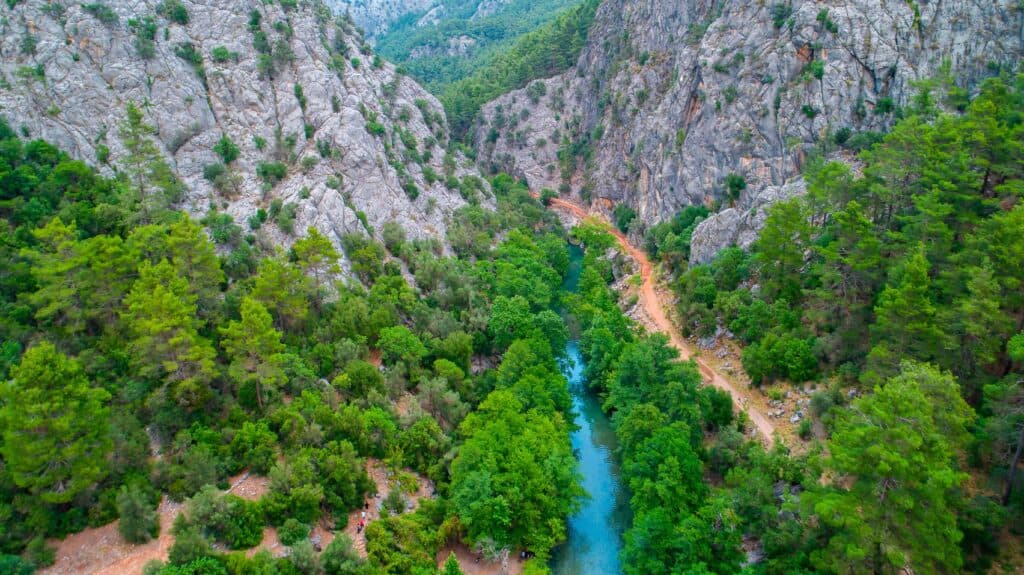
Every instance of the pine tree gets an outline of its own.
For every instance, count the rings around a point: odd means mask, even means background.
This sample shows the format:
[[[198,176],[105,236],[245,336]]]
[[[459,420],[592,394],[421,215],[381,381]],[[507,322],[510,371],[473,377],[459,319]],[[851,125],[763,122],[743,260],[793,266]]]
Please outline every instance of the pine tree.
[[[809,214],[804,203],[798,198],[777,203],[770,208],[765,227],[757,244],[756,260],[764,293],[770,299],[785,299],[792,303],[799,301],[801,294],[801,271],[804,265],[811,234],[811,228],[808,222]]]
[[[188,283],[167,260],[154,265],[144,261],[139,269],[140,276],[125,299],[126,310],[122,312],[122,320],[134,338],[129,344],[136,372],[141,376],[167,384],[172,395],[179,405],[191,409],[200,408],[211,394],[209,385],[215,374],[215,353],[211,345],[197,333],[196,298],[190,293]]]
[[[261,262],[252,292],[251,297],[259,302],[273,314],[277,328],[283,330],[298,328],[309,314],[307,295],[309,291],[309,279],[304,276],[300,270],[276,258],[267,258]]]
[[[251,298],[245,298],[241,305],[241,321],[233,321],[220,330],[223,337],[222,345],[231,361],[229,374],[240,385],[251,384],[255,386],[257,402],[261,409],[264,405],[265,388],[275,388],[283,382],[284,378],[278,355],[284,351],[280,333],[274,329],[272,317],[260,303]]]
[[[456,558],[454,553],[450,553],[444,564],[440,572],[440,575],[463,575],[463,573]]]
[[[808,514],[816,516],[827,528],[828,544],[812,554],[818,568],[839,573],[897,573],[904,569],[919,573],[958,572],[961,562],[959,543],[962,536],[958,529],[954,506],[956,489],[966,477],[953,466],[953,455],[965,446],[969,437],[967,429],[973,418],[973,411],[960,397],[958,386],[952,376],[927,365],[903,363],[901,373],[839,415],[825,466],[837,477],[830,487],[820,487],[805,495],[802,501]]]
[[[316,228],[310,227],[306,238],[301,239],[294,244],[293,249],[298,264],[305,274],[312,275],[314,282],[315,295],[317,307],[320,307],[325,285],[329,279],[341,272],[338,265],[339,255],[330,241],[319,232]]]
[[[133,102],[129,102],[126,108],[126,116],[119,128],[119,135],[127,153],[122,163],[136,201],[140,203],[140,219],[144,222],[151,221],[172,203],[178,200],[183,192],[183,188],[152,139],[156,129],[144,122],[143,112]]]
[[[181,276],[187,279],[190,290],[197,298],[198,311],[206,318],[213,313],[220,295],[220,285],[225,279],[212,243],[199,225],[190,218],[183,218],[168,228],[166,246],[171,262]]]
[[[155,537],[159,531],[159,524],[158,515],[152,504],[148,501],[144,492],[136,484],[124,485],[118,493],[116,501],[119,519],[118,529],[124,539],[131,543],[144,543]]]
[[[898,270],[895,284],[884,289],[875,308],[876,320],[871,329],[874,345],[868,359],[865,381],[870,384],[876,384],[895,373],[902,358],[927,361],[935,357],[942,335],[935,323],[936,308],[931,299],[930,292],[929,262],[926,257],[923,245],[919,245],[906,258]]]
[[[54,504],[67,503],[108,475],[106,459],[112,448],[108,409],[105,404],[111,397],[105,390],[91,386],[78,362],[65,356],[50,343],[45,341],[27,350],[20,364],[12,370],[12,380],[0,386],[0,427],[3,431],[3,442],[0,448],[7,469],[15,483],[46,503]]]

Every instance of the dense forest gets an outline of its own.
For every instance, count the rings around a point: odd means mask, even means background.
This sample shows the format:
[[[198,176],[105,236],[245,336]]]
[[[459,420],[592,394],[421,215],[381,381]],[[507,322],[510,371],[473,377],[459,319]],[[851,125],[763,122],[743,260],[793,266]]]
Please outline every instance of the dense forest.
[[[376,40],[375,50],[383,56],[406,67],[410,74],[430,89],[442,88],[466,77],[485,66],[500,54],[508,50],[522,36],[547,25],[562,12],[578,4],[581,0],[516,0],[494,3],[471,0],[446,0],[439,4],[437,22],[420,23],[425,16],[419,13],[406,15],[392,24],[387,32]],[[458,45],[469,41],[464,51],[452,49],[452,44]]]
[[[440,89],[440,98],[445,108],[453,137],[464,139],[483,105],[496,98],[513,90],[524,87],[532,81],[553,76],[571,67],[575,62],[586,41],[590,26],[599,4],[599,0],[585,0],[575,7],[566,11],[547,24],[517,39],[515,43],[489,60],[486,65],[459,80]]]
[[[175,539],[167,563],[146,566],[149,575],[281,573],[435,573],[435,555],[446,541],[462,540],[485,551],[530,548],[541,573],[549,550],[565,537],[565,521],[582,494],[567,434],[571,425],[567,385],[557,366],[568,334],[556,310],[569,258],[559,224],[521,185],[504,176],[494,180],[497,213],[474,203],[464,208],[450,234],[457,256],[443,257],[440,242],[409,241],[398,225],[382,229],[383,245],[358,235],[343,240],[355,277],[338,283],[339,254],[330,241],[312,228],[287,251],[270,245],[214,209],[200,222],[170,208],[182,188],[155,149],[141,114],[132,106],[118,132],[131,154],[110,179],[41,140],[29,140],[0,121],[0,212],[3,216],[0,275],[2,350],[0,372],[0,572],[28,573],[55,560],[47,540],[119,519],[120,534],[129,542],[144,542],[158,535],[156,507],[162,496],[187,503],[171,529]],[[402,489],[386,494],[384,518],[366,526],[367,561],[360,560],[343,534],[317,554],[306,535],[316,523],[341,524],[375,492],[366,470],[365,458],[376,458],[402,478],[406,468],[432,479],[439,495],[407,514]],[[269,491],[256,502],[223,493],[229,477],[243,471],[269,477]],[[241,552],[261,542],[264,526],[274,526],[292,546],[286,559]],[[415,288],[403,276],[403,268],[415,278]]]
[[[988,80],[969,104],[943,81],[923,82],[895,128],[878,143],[859,154],[856,170],[844,163],[812,159],[806,170],[807,194],[769,207],[766,226],[751,250],[725,249],[711,264],[686,266],[690,234],[708,210],[694,207],[647,231],[647,248],[677,275],[674,285],[686,331],[705,336],[724,326],[743,346],[742,363],[755,385],[817,381],[810,410],[824,425],[823,450],[802,464],[792,459],[771,474],[795,495],[782,515],[762,511],[772,486],[750,494],[751,470],[731,471],[737,455],[711,456],[709,467],[737,489],[731,501],[745,533],[762,533],[766,572],[895,573],[908,566],[916,573],[987,572],[1002,533],[1024,534],[1024,491],[1018,469],[1024,437],[1024,206],[1021,202],[1024,185],[1024,78]],[[805,419],[799,432],[812,439],[812,422]],[[645,525],[642,512],[633,530]],[[732,572],[713,565],[712,572]]]

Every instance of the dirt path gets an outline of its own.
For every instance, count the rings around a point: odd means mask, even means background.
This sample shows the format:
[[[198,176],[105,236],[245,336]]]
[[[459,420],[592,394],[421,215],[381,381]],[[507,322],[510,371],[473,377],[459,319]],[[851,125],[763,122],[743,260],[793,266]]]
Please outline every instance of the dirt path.
[[[383,462],[374,458],[367,458],[367,472],[376,486],[377,495],[367,501],[366,509],[352,511],[349,515],[346,524],[342,530],[352,539],[356,552],[363,558],[367,558],[365,530],[359,528],[360,521],[365,520],[366,525],[380,518],[383,499],[388,493],[393,483],[393,478]],[[410,494],[405,494],[408,512],[414,511],[418,506],[421,499],[434,497],[434,486],[429,480],[407,469],[403,471],[412,475],[417,479],[417,492]]]
[[[644,252],[631,244],[624,234],[609,224],[610,232],[614,235],[622,250],[639,264],[642,283],[640,290],[640,303],[658,329],[669,337],[671,345],[678,349],[683,359],[695,358],[694,350],[687,341],[683,338],[665,313],[665,306],[656,289],[656,280],[652,264]],[[737,410],[746,412],[750,420],[769,449],[775,444],[775,427],[764,414],[750,405],[750,397],[700,357],[696,357],[696,362],[703,378],[714,386],[729,393]],[[567,212],[581,220],[590,217],[595,217],[608,223],[602,215],[593,213],[573,202],[558,198],[554,198],[549,201],[551,207]]]
[[[455,553],[462,572],[466,575],[519,575],[523,572],[525,563],[520,557],[510,557],[507,561],[507,565],[503,565],[500,561],[485,561],[463,544],[448,545],[439,551],[436,558],[439,570],[448,559],[450,553]]]
[[[100,527],[87,529],[58,541],[48,542],[56,547],[54,564],[37,572],[41,575],[124,575],[142,573],[144,567],[149,561],[166,559],[174,538],[170,531],[174,521],[183,508],[183,504],[174,502],[164,497],[159,507],[160,532],[159,537],[145,544],[135,545],[125,542],[118,531],[118,521]],[[231,486],[227,491],[244,498],[256,500],[266,491],[269,481],[263,477],[252,476],[246,473],[231,479]]]

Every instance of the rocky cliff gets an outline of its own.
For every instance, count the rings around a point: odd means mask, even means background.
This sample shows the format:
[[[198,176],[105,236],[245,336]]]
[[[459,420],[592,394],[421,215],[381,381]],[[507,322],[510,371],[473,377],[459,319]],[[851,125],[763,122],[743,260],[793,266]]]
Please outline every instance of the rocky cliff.
[[[217,0],[170,2],[113,1],[88,5],[31,0],[0,8],[3,29],[0,41],[0,112],[27,134],[49,140],[111,174],[124,164],[126,149],[119,134],[129,101],[141,105],[157,146],[188,190],[182,206],[198,216],[214,205],[242,223],[277,199],[294,212],[295,235],[313,225],[336,242],[345,232],[378,233],[383,223],[397,220],[412,237],[444,237],[447,218],[465,199],[444,185],[445,173],[458,176],[476,173],[445,153],[448,137],[443,108],[416,83],[366,51],[349,21],[336,18],[319,2]],[[238,158],[226,165],[213,149],[225,135],[238,147]],[[289,244],[293,236],[277,226],[264,225],[259,233],[270,242]]]
[[[961,2],[874,0],[755,2],[748,0],[605,0],[601,6],[577,66],[566,73],[504,96],[486,107],[474,133],[482,165],[525,177],[534,188],[563,188],[607,207],[623,202],[635,207],[642,222],[655,222],[690,204],[736,205],[722,220],[706,222],[695,235],[695,260],[705,260],[726,244],[751,240],[762,220],[756,209],[803,187],[794,181],[808,152],[823,142],[847,142],[868,131],[885,131],[915,93],[914,81],[939,76],[946,63],[959,88],[968,92],[986,77],[1015,68],[1024,54],[1024,12],[1017,0],[966,0]],[[733,200],[727,199],[727,175],[740,175],[747,185]]]

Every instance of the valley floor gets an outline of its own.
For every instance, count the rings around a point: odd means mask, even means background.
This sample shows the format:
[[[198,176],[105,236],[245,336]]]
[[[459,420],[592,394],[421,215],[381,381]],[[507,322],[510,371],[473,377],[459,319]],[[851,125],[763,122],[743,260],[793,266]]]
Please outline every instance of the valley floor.
[[[764,403],[750,393],[742,389],[703,358],[698,356],[693,346],[684,339],[665,311],[666,299],[658,289],[657,277],[652,264],[646,254],[630,242],[627,237],[613,226],[609,226],[622,251],[635,260],[639,268],[642,281],[639,291],[639,302],[649,320],[647,327],[652,328],[667,335],[672,346],[678,349],[683,360],[694,359],[706,383],[729,393],[737,410],[747,413],[752,424],[767,447],[771,449],[776,439],[776,428],[758,404]],[[550,202],[551,207],[568,213],[574,218],[581,220],[590,217],[605,218],[571,201],[554,197]]]

